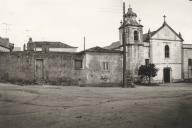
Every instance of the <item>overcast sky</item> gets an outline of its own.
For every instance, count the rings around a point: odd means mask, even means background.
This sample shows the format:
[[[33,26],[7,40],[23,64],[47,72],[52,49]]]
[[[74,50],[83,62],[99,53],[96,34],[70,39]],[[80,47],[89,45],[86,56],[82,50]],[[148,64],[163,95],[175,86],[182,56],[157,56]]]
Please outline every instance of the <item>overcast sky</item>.
[[[39,41],[43,40],[50,41],[60,41],[66,43],[70,45],[79,47],[80,51],[83,47],[83,36],[86,35],[86,47],[88,48],[96,46],[104,46],[108,45],[112,42],[119,40],[119,33],[118,28],[120,25],[120,21],[122,18],[122,0],[0,0],[0,37],[9,37],[11,42],[17,46],[21,46],[25,43],[27,43],[29,35],[33,38],[34,41]],[[141,20],[141,24],[144,25],[144,33],[148,31],[148,29],[155,30],[161,26],[163,22],[163,15],[165,14],[167,17],[167,23],[177,32],[181,32],[185,41],[184,43],[192,43],[192,3],[188,0],[125,0],[127,8],[130,2],[131,6]],[[6,26],[5,23],[8,24],[8,32],[5,31]]]

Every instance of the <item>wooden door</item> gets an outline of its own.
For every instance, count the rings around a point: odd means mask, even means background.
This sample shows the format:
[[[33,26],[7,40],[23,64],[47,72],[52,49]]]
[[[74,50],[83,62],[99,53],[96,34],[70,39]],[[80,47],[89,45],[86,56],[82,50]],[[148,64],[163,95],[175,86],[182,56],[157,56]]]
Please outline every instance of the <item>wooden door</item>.
[[[170,68],[165,68],[164,71],[164,82],[166,83],[170,83]]]
[[[35,75],[37,80],[42,80],[44,77],[44,72],[43,74],[44,68],[43,63],[43,59],[36,59],[35,68]]]

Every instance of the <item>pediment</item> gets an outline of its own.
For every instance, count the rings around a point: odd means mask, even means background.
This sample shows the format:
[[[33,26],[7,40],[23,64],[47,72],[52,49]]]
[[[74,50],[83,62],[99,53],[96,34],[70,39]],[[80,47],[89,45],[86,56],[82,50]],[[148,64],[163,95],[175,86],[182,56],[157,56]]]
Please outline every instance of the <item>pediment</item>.
[[[160,28],[152,35],[152,39],[169,40],[173,40],[182,41],[182,39],[169,25],[165,24]]]

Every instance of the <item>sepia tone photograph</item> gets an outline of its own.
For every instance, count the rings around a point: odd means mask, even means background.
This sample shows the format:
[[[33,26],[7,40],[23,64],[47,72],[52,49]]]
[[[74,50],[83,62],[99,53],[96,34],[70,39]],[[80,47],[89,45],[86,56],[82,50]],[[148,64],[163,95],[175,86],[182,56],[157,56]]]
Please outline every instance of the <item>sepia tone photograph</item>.
[[[192,0],[13,0],[0,0],[0,128],[192,128],[192,37]]]

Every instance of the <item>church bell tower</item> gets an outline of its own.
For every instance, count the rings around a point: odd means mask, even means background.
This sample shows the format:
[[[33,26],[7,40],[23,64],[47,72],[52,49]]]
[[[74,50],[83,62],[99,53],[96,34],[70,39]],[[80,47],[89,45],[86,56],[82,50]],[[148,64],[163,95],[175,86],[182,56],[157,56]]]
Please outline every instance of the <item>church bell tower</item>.
[[[124,23],[122,23],[119,29],[119,33],[121,46],[123,46],[123,31],[124,33],[124,40],[126,44],[126,68],[127,72],[129,72],[132,76],[134,78],[138,76],[138,70],[140,65],[144,63],[143,52],[143,27],[140,23],[140,19],[138,23],[137,18],[137,14],[133,12],[132,8],[129,6],[127,13],[126,12],[124,16],[125,20]],[[123,50],[123,47],[120,49]]]

